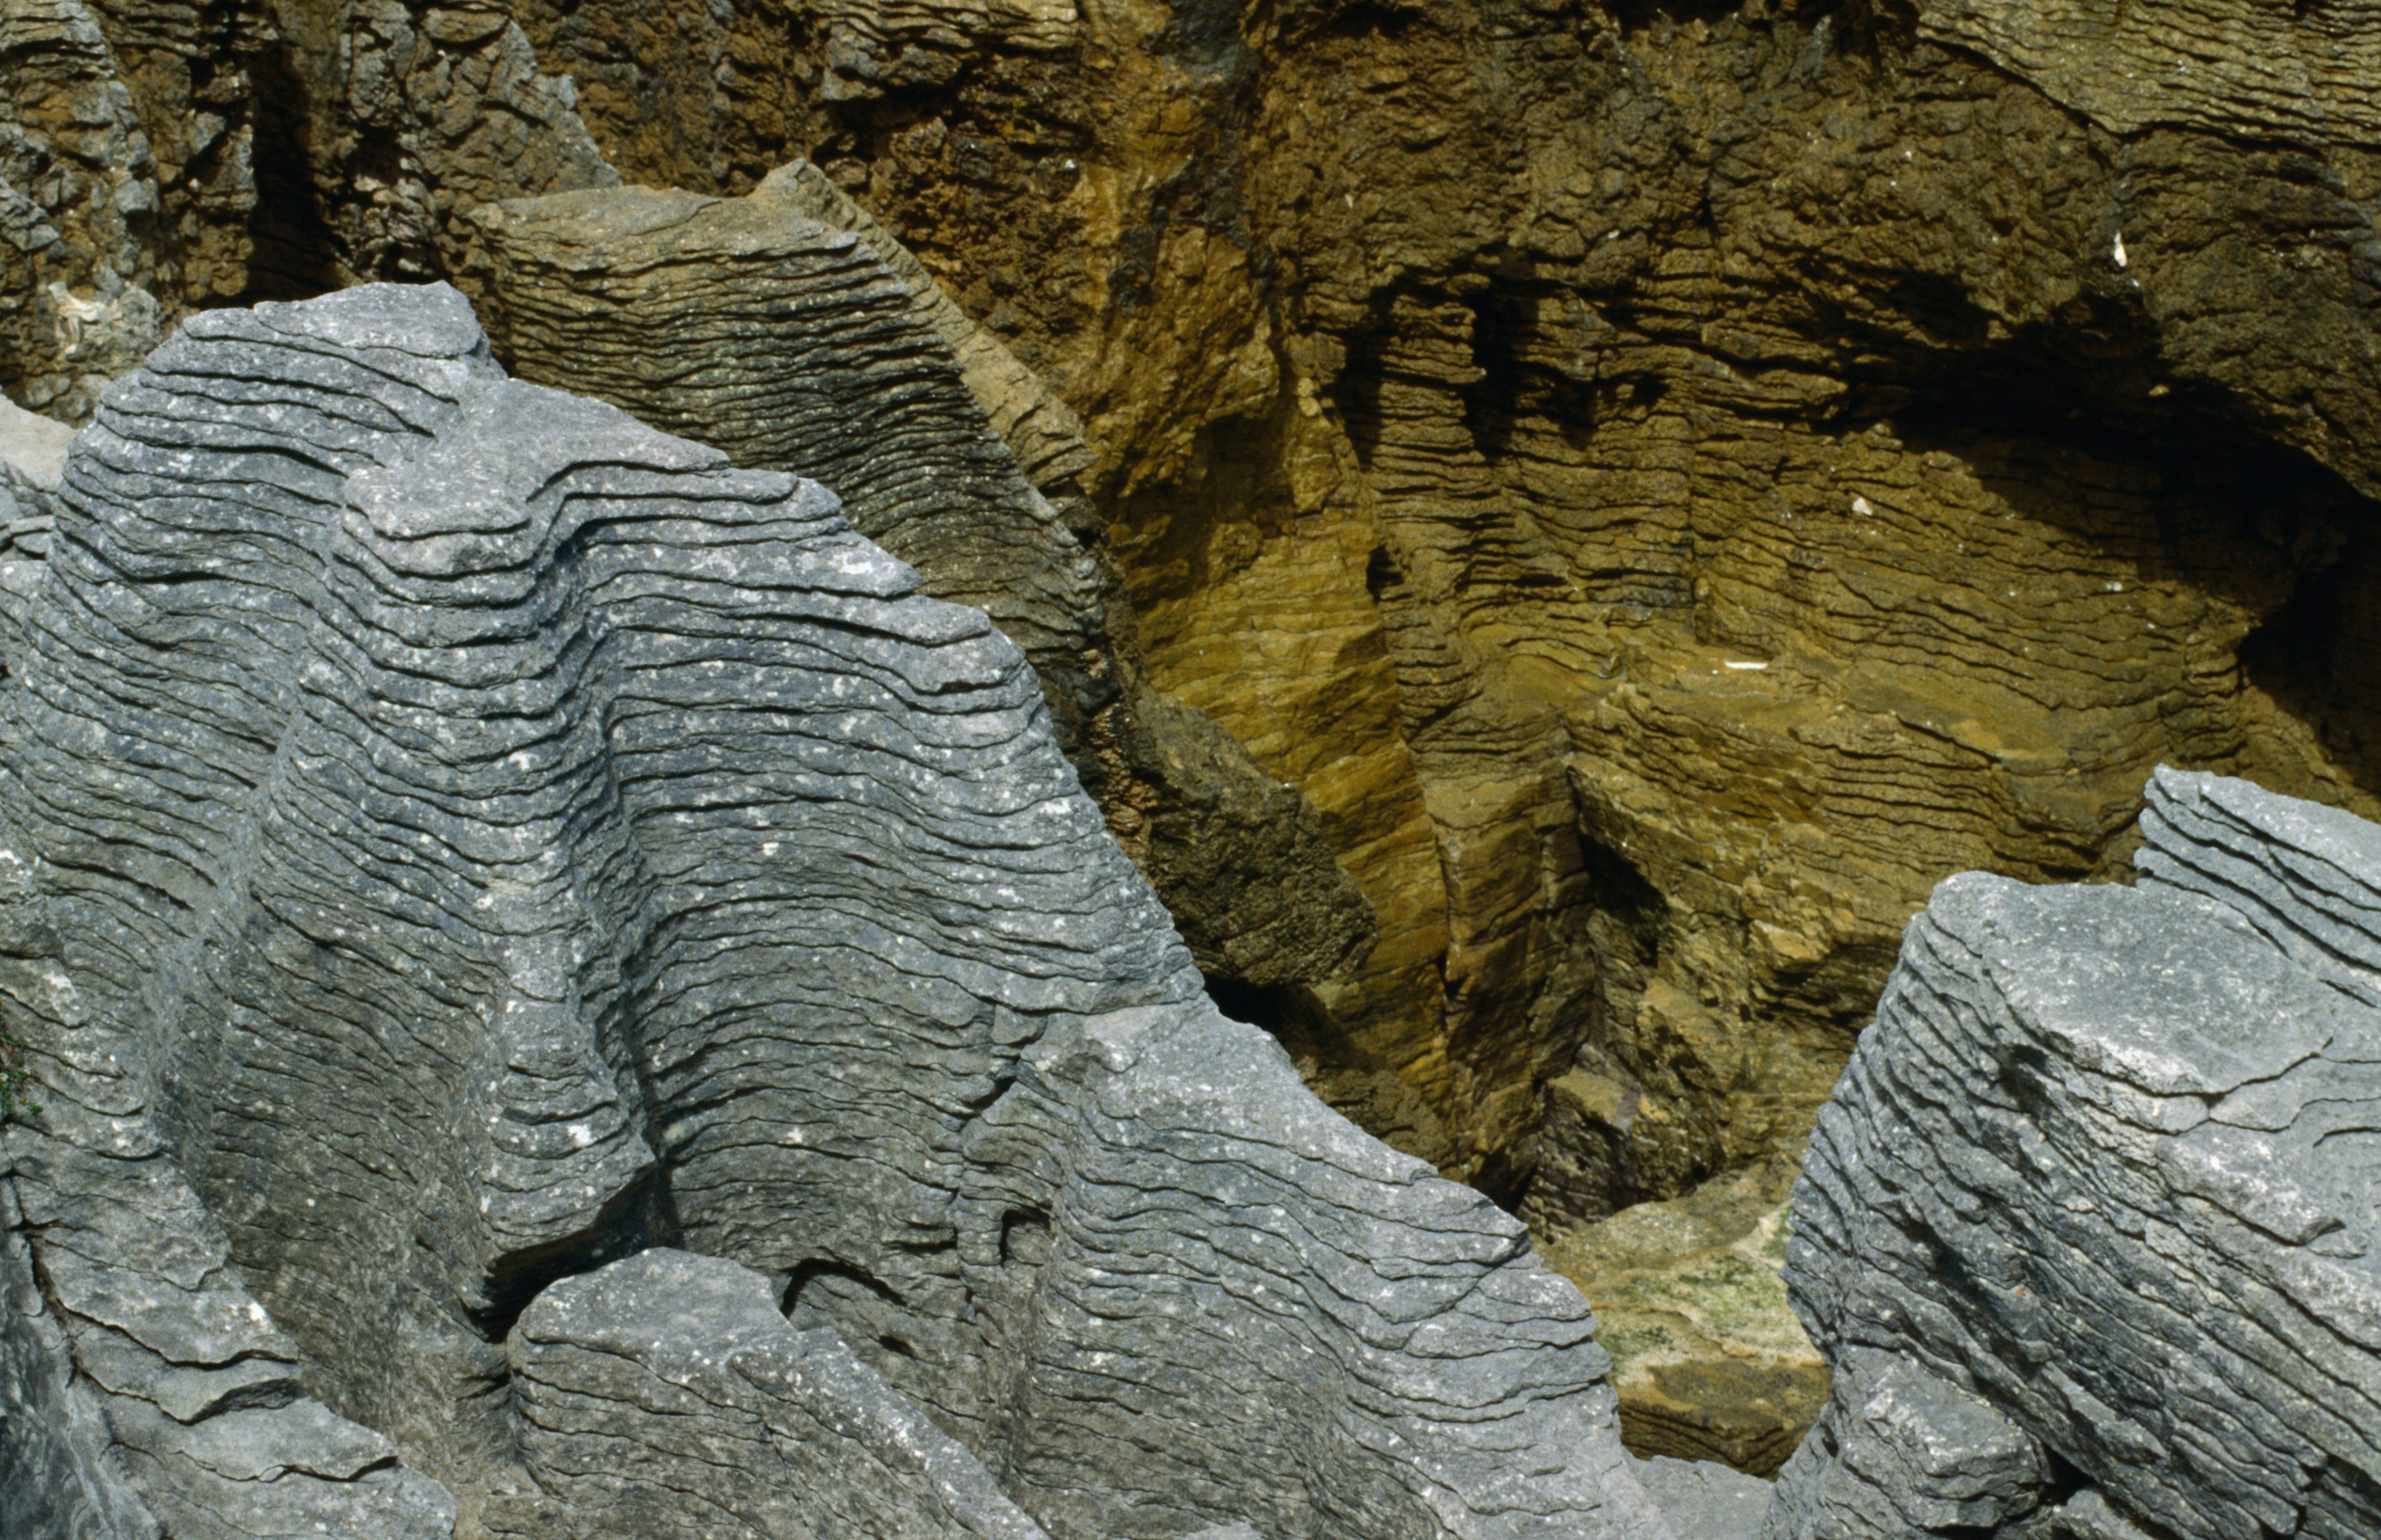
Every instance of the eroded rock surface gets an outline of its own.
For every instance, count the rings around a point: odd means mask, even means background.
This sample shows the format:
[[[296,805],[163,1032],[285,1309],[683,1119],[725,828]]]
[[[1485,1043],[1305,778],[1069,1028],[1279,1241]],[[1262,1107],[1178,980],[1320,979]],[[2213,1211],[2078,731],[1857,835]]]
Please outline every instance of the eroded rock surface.
[[[258,0],[191,12],[130,0],[22,0],[1,25],[0,386],[67,418],[189,308],[400,275],[470,277],[487,205],[639,182],[723,201],[764,191],[874,252],[1071,538],[1112,576],[1037,649],[1068,751],[1236,1011],[1267,1023],[1336,1106],[1557,1228],[1799,1147],[1889,968],[1900,925],[1947,869],[2072,881],[2122,871],[2139,781],[2160,760],[2221,770],[2368,813],[2381,812],[2374,689],[2381,428],[2374,414],[2376,162],[2367,141],[2370,4],[2009,5],[1995,0],[1678,8],[1581,0],[1480,0],[1452,7],[716,4],[529,0],[509,8]],[[582,342],[604,393],[707,443],[753,439],[758,396],[678,374],[678,326],[542,301],[525,285],[518,365],[567,386]],[[1013,555],[955,544],[928,584],[1031,607],[1074,583],[1071,555],[1012,592]],[[749,319],[751,378],[775,380],[791,317]],[[1233,770],[1193,789],[1166,778],[1192,762]],[[1259,849],[1219,832],[1251,815],[1272,832]],[[621,194],[616,218],[633,225],[661,194]],[[604,287],[565,262],[540,283]]]
[[[473,281],[490,315],[494,346],[519,375],[598,397],[654,423],[726,450],[740,464],[792,471],[836,488],[855,527],[917,568],[934,595],[984,609],[1026,653],[1043,680],[1059,740],[1134,862],[1157,888],[1206,977],[1219,986],[1292,987],[1324,983],[1369,949],[1376,934],[1364,895],[1337,865],[1314,810],[1294,788],[1262,772],[1227,732],[1151,690],[1129,626],[1111,623],[1116,577],[1079,538],[1083,498],[1076,479],[1090,457],[1064,405],[954,308],[910,257],[806,164],[795,164],[737,201],[633,188],[510,201],[476,210]],[[665,357],[652,351],[656,327],[674,340]]]
[[[2031,887],[1979,874],[1951,878],[1911,926],[1877,1017],[1824,1114],[1797,1192],[1788,1280],[1796,1306],[1837,1371],[1830,1409],[1780,1478],[1771,1540],[1864,1536],[2357,1536],[2381,1530],[2381,1026],[2369,963],[2381,923],[2381,827],[2235,780],[2161,770],[2151,788],[2138,886]]]
[[[1622,1453],[1587,1304],[1533,1257],[1521,1224],[1321,1106],[1270,1036],[1216,1014],[1186,950],[1056,746],[1040,680],[983,614],[926,598],[913,571],[854,532],[824,487],[645,427],[610,407],[506,378],[455,290],[380,286],[195,319],[104,399],[67,464],[53,544],[0,706],[0,1023],[31,1045],[42,1113],[5,1127],[9,1268],[31,1250],[40,1298],[11,1278],[1,1368],[26,1406],[70,1412],[0,1423],[11,1511],[97,1513],[91,1534],[206,1535],[644,1533],[714,1448],[752,1476],[705,1489],[750,1534],[795,1534],[898,1505],[929,1533],[1166,1537],[1243,1522],[1265,1536],[1657,1537],[1666,1523]],[[819,1510],[787,1509],[778,1487],[802,1473]]]
[[[508,1342],[524,1464],[540,1497],[497,1498],[489,1529],[534,1540],[623,1533],[653,1539],[847,1534],[910,1540],[1045,1540],[1044,1532],[1004,1496],[974,1457],[852,1354],[833,1327],[791,1327],[767,1278],[732,1262],[657,1248],[547,1289],[526,1312]]]
[[[1381,945],[1322,987],[1252,999],[1335,1096],[1558,1225],[1796,1146],[1867,1016],[1906,919],[1947,869],[2072,881],[2122,871],[2141,779],[2163,758],[2375,813],[2370,615],[2375,614],[2374,164],[2354,81],[2370,6],[1991,5],[1663,6],[1555,3],[1191,11],[1088,2],[1068,18],[940,6],[904,33],[829,8],[803,34],[735,8],[653,28],[638,5],[533,6],[524,25],[549,67],[576,74],[590,129],[629,177],[732,194],[802,150],[1078,411],[1099,462],[1087,477],[1160,690],[1207,713],[1310,797],[1381,922]],[[1569,1102],[1551,1088],[1578,1072],[1611,1089]],[[1424,1104],[1419,1116],[1379,1092],[1386,1072]]]
[[[89,416],[105,382],[137,364],[184,313],[234,298],[295,297],[364,279],[446,270],[455,215],[483,201],[619,181],[576,113],[570,83],[541,72],[526,35],[500,9],[366,3],[329,6],[250,0],[198,7],[135,0],[14,0],[0,11],[0,385],[26,404],[79,423]]]

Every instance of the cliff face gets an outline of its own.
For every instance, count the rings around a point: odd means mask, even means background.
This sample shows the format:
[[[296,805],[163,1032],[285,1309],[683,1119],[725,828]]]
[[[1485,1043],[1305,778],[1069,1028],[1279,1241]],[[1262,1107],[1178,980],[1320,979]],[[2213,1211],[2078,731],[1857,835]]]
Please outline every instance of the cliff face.
[[[1093,692],[1074,753],[1129,849],[1240,807],[1280,833],[1252,853],[1175,856],[1169,903],[1229,914],[1234,892],[1331,893],[1316,840],[1368,903],[1269,969],[1202,953],[1227,1008],[1271,1027],[1335,1106],[1551,1224],[1663,1193],[1799,1143],[1874,1002],[1902,924],[1941,872],[1972,866],[2039,881],[2120,874],[2141,779],[2160,760],[2250,775],[2276,788],[2375,812],[2375,518],[2376,158],[2363,79],[2371,6],[2135,8],[2112,24],[2080,7],[1474,5],[644,6],[619,0],[479,10],[297,5],[197,14],[49,0],[39,24],[97,43],[43,45],[61,86],[10,108],[82,191],[9,170],[61,237],[0,273],[34,360],[67,295],[103,294],[102,259],[166,314],[219,294],[451,272],[507,315],[501,231],[476,206],[628,181],[739,197],[802,154],[943,285],[969,332],[1048,386],[1073,422],[1008,434],[1026,472],[1102,575],[1095,654],[1154,703],[1118,715]],[[72,415],[79,362],[0,382]],[[1213,759],[1239,790],[1165,801],[1167,770]],[[1148,724],[1186,706],[1225,730],[1152,747]],[[580,355],[522,344],[515,367],[565,384]],[[660,364],[592,389],[651,404]],[[154,174],[89,135],[147,136]],[[671,425],[714,442],[739,430],[731,413]],[[194,149],[211,115],[247,156]],[[102,161],[155,193],[96,191]]]
[[[2086,18],[1985,6],[1727,11],[1513,6],[1206,8],[1090,5],[1077,13],[812,11],[789,30],[689,20],[667,43],[589,12],[525,24],[547,66],[580,79],[589,128],[629,177],[736,188],[791,149],[808,152],[1081,412],[1100,461],[1089,477],[1158,688],[1205,711],[1315,801],[1383,935],[1366,962],[1317,984],[1233,1000],[1285,1034],[1343,1106],[1549,1218],[1666,1192],[1798,1139],[1869,1009],[1902,923],[1941,871],[1972,865],[2039,880],[2118,874],[2140,778],[2160,758],[2253,774],[2268,785],[2371,810],[2376,786],[2366,654],[2375,589],[2374,166],[2352,58],[2361,10]]]
[[[1764,1540],[1970,1535],[2009,1540],[2372,1534],[2381,1517],[2381,1251],[2374,1230],[2381,1175],[2374,1113],[2381,1079],[2381,827],[2236,780],[2161,770],[2149,789],[2137,886],[2030,887],[1975,873],[1948,879],[1912,926],[1870,1031],[1820,1120],[1800,1183],[1786,1275],[1796,1307],[1835,1370],[1830,1405],[1777,1480]]]

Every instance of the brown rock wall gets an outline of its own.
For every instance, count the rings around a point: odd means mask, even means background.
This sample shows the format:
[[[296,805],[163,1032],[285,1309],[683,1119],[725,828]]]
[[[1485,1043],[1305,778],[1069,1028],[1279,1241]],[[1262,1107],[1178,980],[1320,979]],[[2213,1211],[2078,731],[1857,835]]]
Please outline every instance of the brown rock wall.
[[[872,243],[1104,584],[1094,628],[1142,688],[1237,737],[1254,763],[1229,795],[1159,803],[1167,776],[1236,750],[1202,735],[1094,726],[1078,751],[1115,821],[1194,930],[1265,894],[1275,858],[1227,852],[1226,825],[1309,817],[1373,910],[1379,943],[1339,971],[1217,960],[1233,1008],[1274,1027],[1337,1104],[1550,1223],[1675,1192],[1798,1140],[1867,1016],[1904,920],[1941,872],[1976,866],[2044,880],[2118,875],[2143,774],[2163,759],[2372,811],[2381,788],[2376,654],[2381,168],[2359,74],[2372,6],[2090,7],[1932,0],[1909,7],[1480,0],[1465,6],[1068,0],[1007,5],[525,0],[505,11],[316,3],[187,13],[106,0],[101,51],[45,66],[121,84],[105,132],[154,145],[154,228],[72,202],[68,293],[103,296],[100,258],[168,312],[211,296],[462,265],[474,206],[612,180],[741,196],[798,153],[817,163],[777,192]],[[39,340],[48,271],[6,256],[6,324]]]
[[[157,208],[157,165],[132,95],[94,12],[78,0],[10,0],[0,15],[0,387],[25,405],[73,418],[85,414],[96,385],[131,366],[161,339],[153,243],[147,238]]]
[[[1269,1008],[1349,1106],[1381,1068],[1404,1076],[1448,1132],[1435,1155],[1511,1196],[1532,1178],[1536,1129],[1554,1121],[1534,1204],[1550,1216],[1675,1190],[1797,1138],[1864,1019],[1903,921],[1939,871],[1972,865],[2047,878],[2112,874],[2124,851],[2141,775],[2157,760],[2240,768],[2275,784],[2366,806],[2376,785],[2349,629],[2372,531],[2363,159],[2353,144],[2250,145],[2189,122],[2105,121],[1904,19],[1856,11],[1689,20],[1575,8],[1087,11],[1087,34],[1140,37],[1129,67],[1083,43],[1075,92],[1036,92],[992,64],[838,117],[837,175],[1080,409],[1103,459],[1094,482],[1159,687],[1199,704],[1317,801],[1385,935],[1364,972]],[[1029,175],[1044,144],[1068,145],[1082,179],[1056,199]],[[1614,1089],[1584,1101],[1544,1090],[1569,1069]]]

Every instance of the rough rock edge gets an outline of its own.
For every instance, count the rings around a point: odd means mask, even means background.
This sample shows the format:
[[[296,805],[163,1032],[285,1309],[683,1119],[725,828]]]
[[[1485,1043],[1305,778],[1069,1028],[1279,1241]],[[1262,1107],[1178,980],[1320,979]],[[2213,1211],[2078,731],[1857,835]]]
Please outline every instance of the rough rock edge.
[[[1047,383],[1020,361],[995,336],[965,314],[913,253],[806,158],[772,171],[756,190],[759,195],[781,201],[824,225],[856,234],[910,288],[913,305],[949,346],[968,386],[986,413],[993,430],[1008,445],[1027,480],[1055,501],[1084,497],[1082,480],[1097,464],[1079,417]]]

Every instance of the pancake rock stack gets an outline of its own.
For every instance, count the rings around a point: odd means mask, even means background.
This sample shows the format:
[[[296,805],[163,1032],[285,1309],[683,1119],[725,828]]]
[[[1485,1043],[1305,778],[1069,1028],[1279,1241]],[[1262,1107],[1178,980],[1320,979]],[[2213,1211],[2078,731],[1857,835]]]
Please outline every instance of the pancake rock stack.
[[[1056,749],[1034,671],[983,614],[922,596],[916,573],[854,532],[824,488],[646,428],[616,409],[505,378],[462,297],[444,287],[364,287],[303,304],[202,313],[104,397],[55,494],[47,558],[9,630],[0,711],[0,1027],[31,1045],[40,1110],[0,1133],[0,1534],[92,1536],[1172,1536],[1239,1525],[1269,1537],[1655,1537],[1672,1532],[1621,1449],[1585,1303],[1534,1259],[1520,1224],[1325,1109],[1270,1038],[1217,1014],[1175,932]],[[1715,1475],[1651,1472],[1695,1516],[1745,1508]]]
[[[1148,687],[1081,488],[1092,455],[1065,403],[954,305],[911,255],[807,162],[793,163],[738,200],[642,188],[595,189],[492,203],[474,211],[470,284],[496,349],[519,377],[597,397],[665,430],[726,451],[741,466],[789,471],[836,487],[851,525],[918,571],[929,594],[985,609],[1041,676],[1057,740],[1139,868],[1150,879],[1210,984],[1274,989],[1322,983],[1372,947],[1376,931],[1363,894],[1335,861],[1315,809],[1291,786],[1262,772],[1229,733]]]
[[[1877,1016],[1820,1124],[1797,1194],[1789,1291],[1837,1372],[1830,1409],[1782,1474],[1765,1534],[1774,1540],[1960,1534],[2013,1540],[2230,1540],[2257,1534],[2344,1540],[2381,1534],[2381,828],[2338,811],[2267,793],[2241,780],[2161,770],[2150,785],[2136,886],[2028,887],[1974,873],[1947,881],[1911,929]]]

